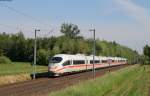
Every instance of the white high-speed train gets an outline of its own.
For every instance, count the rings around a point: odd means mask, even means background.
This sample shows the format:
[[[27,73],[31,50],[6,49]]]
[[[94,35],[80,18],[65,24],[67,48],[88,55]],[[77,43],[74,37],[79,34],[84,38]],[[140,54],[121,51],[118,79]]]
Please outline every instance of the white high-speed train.
[[[59,54],[57,55],[56,55],[49,60],[48,71],[50,73],[55,76],[59,76],[66,73],[78,72],[80,71],[89,70],[93,68],[93,58],[92,54],[91,56],[86,56],[82,54],[73,55],[63,54]],[[99,56],[95,56],[95,68],[100,68],[104,67],[115,66],[125,64],[127,64],[127,60],[126,58],[116,57],[107,57]]]

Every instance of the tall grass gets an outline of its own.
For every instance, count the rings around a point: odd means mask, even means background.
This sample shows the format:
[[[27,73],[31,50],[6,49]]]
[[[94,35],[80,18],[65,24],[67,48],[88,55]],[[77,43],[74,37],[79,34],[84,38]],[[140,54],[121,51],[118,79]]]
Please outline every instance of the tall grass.
[[[91,80],[84,82],[82,82],[79,84],[65,89],[57,92],[51,93],[50,96],[147,96],[148,92],[148,88],[150,83],[150,74],[149,76],[150,70],[150,66],[145,66],[147,65],[142,66],[138,65],[133,65],[135,66],[125,68],[115,72],[107,73],[109,74],[102,76],[104,77],[96,78],[95,80]]]
[[[17,62],[13,62],[10,64],[0,64],[0,85],[9,84],[19,82],[25,81],[27,80],[31,80],[31,78],[30,74],[32,73],[33,69],[33,68],[30,63]],[[36,69],[38,70],[35,70],[39,73],[40,72],[47,72],[47,66],[41,66],[37,65]]]

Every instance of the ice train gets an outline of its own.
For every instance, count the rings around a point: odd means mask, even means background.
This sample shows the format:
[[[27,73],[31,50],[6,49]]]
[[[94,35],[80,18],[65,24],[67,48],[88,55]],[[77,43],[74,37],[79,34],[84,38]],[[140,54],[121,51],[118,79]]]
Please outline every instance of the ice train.
[[[71,55],[65,54],[58,54],[56,55],[49,60],[48,71],[51,75],[55,76],[59,76],[63,74],[68,73],[83,71],[92,69],[93,67],[93,58],[92,54],[91,56],[86,56],[82,54]],[[107,57],[99,56],[95,56],[95,60],[94,64],[96,69],[99,68],[105,67],[114,66],[125,64],[127,64],[127,60],[126,58],[116,57]]]

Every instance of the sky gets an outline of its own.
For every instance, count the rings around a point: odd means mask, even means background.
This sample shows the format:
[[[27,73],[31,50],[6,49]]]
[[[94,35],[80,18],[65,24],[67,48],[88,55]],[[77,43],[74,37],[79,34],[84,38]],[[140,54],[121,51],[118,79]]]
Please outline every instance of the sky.
[[[0,0],[0,32],[12,33],[16,33],[20,31],[24,33],[26,37],[34,37],[34,29],[39,29],[42,31],[38,32],[38,37],[42,36],[57,36],[61,35],[60,31],[60,27],[62,23],[66,22],[67,23],[72,23],[78,25],[81,31],[81,35],[85,36],[87,38],[92,38],[92,33],[88,30],[95,28],[96,30],[96,38],[101,40],[114,41],[115,41],[120,44],[128,47],[138,51],[140,53],[142,53],[143,46],[146,44],[150,44],[150,26],[149,28],[150,22],[150,0]]]

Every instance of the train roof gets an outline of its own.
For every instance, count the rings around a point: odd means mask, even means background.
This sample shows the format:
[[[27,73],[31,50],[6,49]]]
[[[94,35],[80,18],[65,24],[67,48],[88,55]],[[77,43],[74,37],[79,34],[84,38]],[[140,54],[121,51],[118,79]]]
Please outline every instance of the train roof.
[[[88,60],[92,59],[91,60],[93,59],[93,55],[87,56],[83,54],[78,54],[74,55],[68,54],[58,54],[53,57],[61,57],[65,59],[66,58],[67,59],[68,58],[80,60],[85,59],[90,59]],[[126,58],[118,57],[113,57],[99,56],[95,56],[95,60],[100,60],[98,59],[102,60],[106,60],[110,59],[115,60],[128,60]]]
[[[87,57],[85,55],[81,54],[72,55],[70,54],[58,54],[53,57],[61,57],[65,59],[66,57],[66,59],[68,58],[71,59],[69,58],[74,59],[80,59],[78,60],[83,59],[83,60]]]

